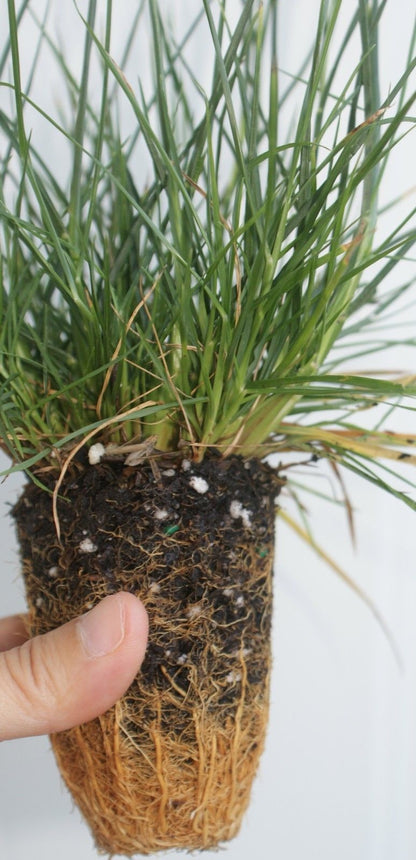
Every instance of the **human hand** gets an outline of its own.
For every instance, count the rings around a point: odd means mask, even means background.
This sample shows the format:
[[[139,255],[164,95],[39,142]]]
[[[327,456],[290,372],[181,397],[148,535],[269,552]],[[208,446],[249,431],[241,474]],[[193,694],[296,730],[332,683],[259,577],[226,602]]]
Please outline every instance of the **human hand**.
[[[89,612],[46,634],[29,639],[25,630],[24,616],[13,616],[0,620],[0,740],[57,732],[90,720],[102,714],[120,698],[133,680],[143,660],[147,642],[148,624],[147,613],[142,603],[130,593],[121,592],[105,598]]]

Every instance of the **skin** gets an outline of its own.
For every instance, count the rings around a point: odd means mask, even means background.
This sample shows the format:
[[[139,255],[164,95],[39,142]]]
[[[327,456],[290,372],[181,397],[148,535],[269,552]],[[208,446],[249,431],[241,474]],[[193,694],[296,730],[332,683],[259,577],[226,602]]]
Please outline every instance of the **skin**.
[[[147,643],[148,625],[147,613],[142,603],[130,593],[121,592],[105,598],[89,612],[50,632],[30,639],[25,628],[25,616],[17,615],[0,620],[0,740],[52,733],[73,727],[101,715],[123,695],[139,669],[143,660]]]

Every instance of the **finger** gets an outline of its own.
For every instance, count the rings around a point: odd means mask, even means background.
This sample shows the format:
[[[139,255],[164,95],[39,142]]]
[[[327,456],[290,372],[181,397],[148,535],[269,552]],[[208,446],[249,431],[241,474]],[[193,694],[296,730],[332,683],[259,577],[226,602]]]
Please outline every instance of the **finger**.
[[[125,692],[140,667],[146,648],[148,627],[147,614],[141,602],[131,594],[122,592],[105,598],[88,613],[46,634],[30,639],[21,646],[0,654],[0,740],[59,731],[87,721],[103,713]]]
[[[0,620],[0,652],[4,651],[23,644],[28,638],[28,634],[25,622],[25,615],[14,615],[1,619]]]

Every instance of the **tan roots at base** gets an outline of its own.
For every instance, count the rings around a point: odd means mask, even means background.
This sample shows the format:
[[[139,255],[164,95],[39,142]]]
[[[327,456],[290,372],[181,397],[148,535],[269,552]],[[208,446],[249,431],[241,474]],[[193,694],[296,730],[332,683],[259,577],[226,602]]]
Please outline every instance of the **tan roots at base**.
[[[246,705],[242,699],[236,719],[220,728],[215,718],[196,709],[193,714],[193,742],[182,743],[155,724],[148,729],[147,741],[138,745],[123,727],[123,703],[119,704],[104,716],[88,724],[52,737],[52,743],[60,770],[76,802],[88,820],[99,850],[104,853],[145,854],[172,849],[207,849],[236,836],[249,801],[252,784],[264,743],[268,712],[267,704],[262,694],[262,702]]]

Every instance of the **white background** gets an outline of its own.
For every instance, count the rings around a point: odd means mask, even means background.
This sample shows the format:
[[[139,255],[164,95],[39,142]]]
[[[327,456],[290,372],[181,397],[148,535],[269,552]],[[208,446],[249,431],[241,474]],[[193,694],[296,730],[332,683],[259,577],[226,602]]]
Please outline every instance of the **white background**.
[[[288,860],[413,860],[416,853],[416,623],[415,516],[408,508],[348,475],[347,487],[354,504],[357,535],[357,550],[352,548],[343,511],[318,501],[313,502],[313,523],[317,538],[371,597],[392,632],[405,664],[400,671],[385,636],[374,618],[358,598],[281,523],[277,535],[276,585],[272,706],[267,746],[253,793],[253,800],[239,837],[225,849],[226,860],[264,860],[272,856]],[[46,738],[8,742],[0,746],[0,856],[8,860],[74,860],[92,860],[96,855],[89,833],[62,785]],[[13,476],[0,486],[0,520],[2,557],[0,609],[3,615],[25,608],[10,508],[21,486],[21,478]],[[383,96],[402,70],[412,21],[407,0],[389,0],[382,37]],[[299,57],[316,21],[318,2],[282,0],[282,65]],[[415,185],[415,172],[411,146],[406,145],[387,182],[393,190]],[[74,15],[71,0],[59,0],[59,23],[77,56],[77,38],[71,37]],[[120,29],[133,4],[124,0],[118,4]],[[401,367],[411,370],[411,354],[400,353]],[[414,432],[416,423],[410,412],[401,425]],[[194,0],[179,0],[174,9],[195,8]],[[0,13],[0,26],[6,25],[5,3]],[[328,479],[317,475],[318,486],[327,487]],[[348,12],[354,8],[354,0],[344,0]],[[282,497],[282,505],[289,508],[289,499]]]

